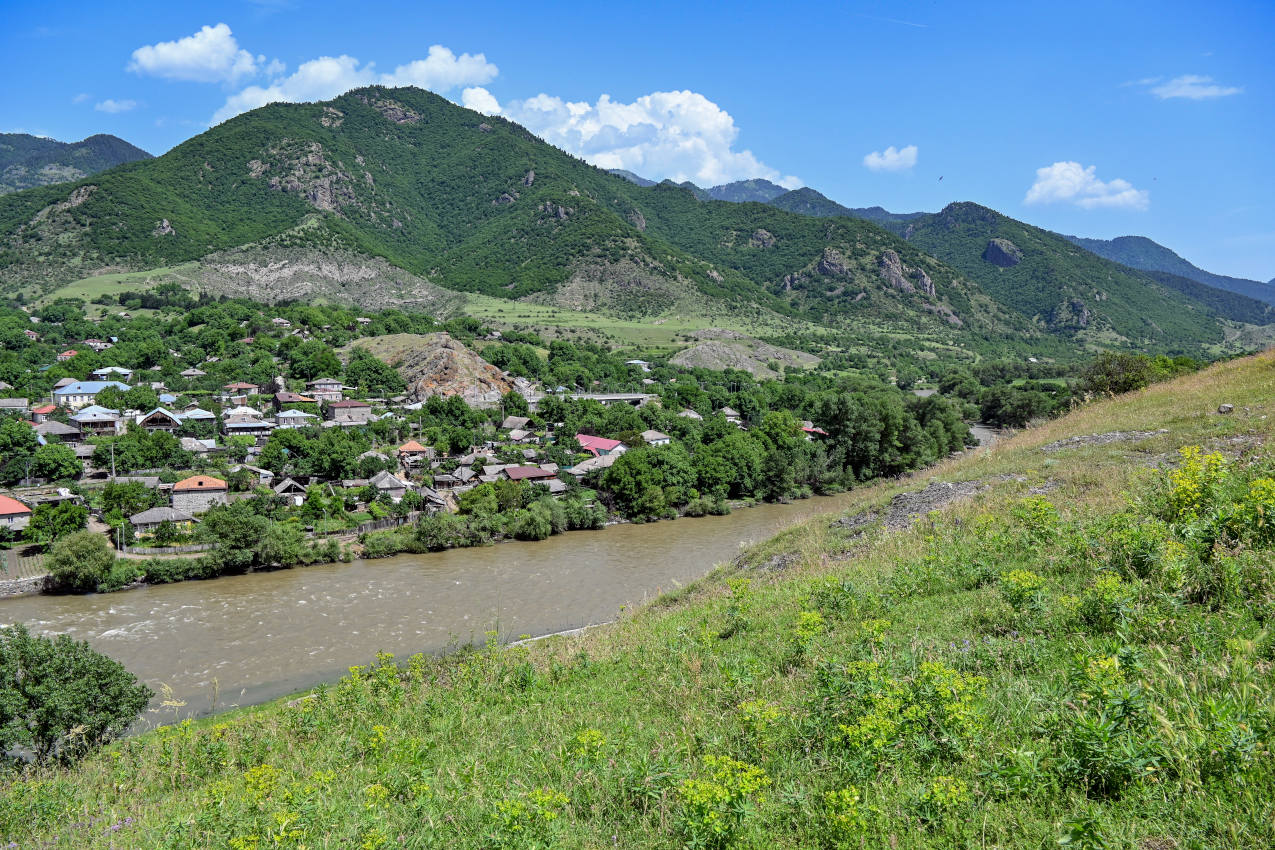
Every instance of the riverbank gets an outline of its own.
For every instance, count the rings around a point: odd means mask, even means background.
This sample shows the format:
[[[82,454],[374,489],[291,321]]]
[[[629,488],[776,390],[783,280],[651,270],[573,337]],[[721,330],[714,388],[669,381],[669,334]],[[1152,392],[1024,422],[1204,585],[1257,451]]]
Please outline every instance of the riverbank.
[[[278,702],[125,740],[73,770],[45,769],[0,790],[0,828],[21,843],[73,847],[211,845],[267,835],[285,825],[292,843],[471,847],[532,846],[659,848],[717,841],[719,846],[1041,847],[1078,834],[1092,846],[1271,846],[1275,713],[1262,697],[1271,652],[1262,617],[1269,606],[1271,547],[1259,537],[1236,538],[1226,552],[1184,541],[1163,467],[1193,444],[1222,452],[1218,461],[1181,467],[1187,476],[1207,475],[1222,516],[1233,516],[1271,465],[1259,457],[1275,428],[1268,388],[1275,358],[1262,355],[1091,407],[914,476],[839,496],[836,518],[814,516],[729,558],[719,570],[595,630],[526,644],[362,667],[308,699]],[[896,497],[926,489],[935,484],[982,483],[938,512],[891,533],[882,531]],[[1130,436],[1042,451],[1070,437],[1117,432]],[[590,539],[661,528],[637,526],[581,535]],[[693,525],[707,528],[743,518],[752,511]],[[267,619],[259,612],[240,611],[240,623]],[[557,552],[549,540],[518,549]],[[1242,413],[1212,414],[1223,401]],[[551,596],[578,584],[574,573]]]

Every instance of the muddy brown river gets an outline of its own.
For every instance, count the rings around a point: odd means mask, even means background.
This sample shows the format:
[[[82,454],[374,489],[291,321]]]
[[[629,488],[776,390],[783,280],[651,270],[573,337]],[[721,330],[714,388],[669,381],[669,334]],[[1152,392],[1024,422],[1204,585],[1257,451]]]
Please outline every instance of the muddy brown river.
[[[634,606],[701,576],[738,553],[743,544],[762,541],[796,520],[841,509],[845,495],[737,510],[728,516],[615,526],[592,532],[572,532],[534,543],[517,543],[147,587],[121,593],[81,596],[36,596],[0,601],[0,624],[22,622],[42,634],[68,633],[116,659],[157,690],[183,705],[148,714],[151,723],[256,703],[341,677],[351,665],[367,663],[381,650],[404,656],[484,640],[487,630],[498,630],[501,641],[545,634],[614,619],[622,606]]]

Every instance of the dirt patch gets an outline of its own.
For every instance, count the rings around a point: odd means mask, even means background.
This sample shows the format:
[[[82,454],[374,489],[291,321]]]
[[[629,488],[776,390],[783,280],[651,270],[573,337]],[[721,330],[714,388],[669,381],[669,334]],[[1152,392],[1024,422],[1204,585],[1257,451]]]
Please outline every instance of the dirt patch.
[[[1076,436],[1054,442],[1041,447],[1041,451],[1050,453],[1072,448],[1091,446],[1099,446],[1124,442],[1139,442],[1168,432],[1168,428],[1152,431],[1116,431],[1100,434]]]
[[[895,531],[907,528],[914,519],[951,504],[971,497],[978,493],[988,489],[988,485],[979,480],[952,483],[944,482],[933,482],[922,490],[895,496],[888,507],[884,521],[884,527],[888,530]]]

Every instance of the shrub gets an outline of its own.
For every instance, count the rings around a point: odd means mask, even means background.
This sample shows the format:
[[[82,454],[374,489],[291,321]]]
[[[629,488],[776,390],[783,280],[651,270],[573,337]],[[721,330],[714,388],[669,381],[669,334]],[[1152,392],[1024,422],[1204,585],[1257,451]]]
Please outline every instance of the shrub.
[[[677,788],[680,807],[678,826],[687,847],[709,850],[728,847],[734,843],[746,818],[752,810],[754,799],[760,799],[761,791],[770,784],[770,779],[761,768],[728,757],[708,755],[702,760],[709,777],[704,779],[687,779]]]
[[[1137,588],[1121,580],[1119,576],[1111,573],[1105,573],[1098,576],[1089,587],[1084,590],[1075,606],[1077,617],[1082,625],[1097,633],[1108,633],[1125,624],[1134,612]]]
[[[75,761],[125,731],[154,693],[120,664],[90,648],[87,642],[75,641],[65,634],[52,639],[31,634],[23,625],[0,629],[0,754],[9,754],[19,747],[29,747],[37,760]]]
[[[1021,569],[1016,569],[1000,575],[999,589],[1002,596],[1015,610],[1020,612],[1029,607],[1039,607],[1039,594],[1044,585],[1044,581],[1040,576],[1033,572]]]
[[[46,566],[59,588],[75,592],[92,592],[106,580],[116,560],[116,555],[103,535],[88,531],[79,531],[62,538],[55,542],[46,561]]]

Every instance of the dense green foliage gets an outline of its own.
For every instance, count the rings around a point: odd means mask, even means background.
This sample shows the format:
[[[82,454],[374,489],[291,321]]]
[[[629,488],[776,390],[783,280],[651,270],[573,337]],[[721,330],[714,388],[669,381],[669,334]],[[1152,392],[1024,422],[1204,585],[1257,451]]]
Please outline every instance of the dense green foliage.
[[[62,635],[52,639],[32,634],[21,624],[0,629],[0,760],[27,749],[39,763],[55,759],[70,764],[123,733],[147,703],[153,692],[120,664],[94,651],[87,643]],[[7,835],[14,834],[17,824],[0,822],[0,829]]]
[[[58,589],[73,592],[94,592],[108,578],[117,558],[103,534],[89,531],[78,531],[64,536],[53,543],[44,563]]]

